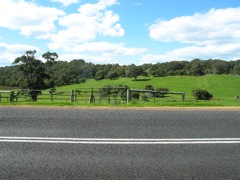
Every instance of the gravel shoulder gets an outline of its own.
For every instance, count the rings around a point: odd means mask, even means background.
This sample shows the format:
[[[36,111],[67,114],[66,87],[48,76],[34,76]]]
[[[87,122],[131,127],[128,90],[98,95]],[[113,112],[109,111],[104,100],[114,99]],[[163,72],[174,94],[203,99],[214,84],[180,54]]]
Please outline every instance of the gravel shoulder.
[[[30,108],[39,109],[37,108],[46,109],[85,109],[90,110],[88,109],[99,110],[158,110],[165,111],[163,110],[187,111],[212,111],[210,110],[219,111],[240,111],[240,106],[235,106],[217,107],[169,107],[165,106],[155,107],[111,107],[97,106],[93,107],[85,106],[34,106],[30,105],[14,106],[4,106],[0,105],[0,108]]]

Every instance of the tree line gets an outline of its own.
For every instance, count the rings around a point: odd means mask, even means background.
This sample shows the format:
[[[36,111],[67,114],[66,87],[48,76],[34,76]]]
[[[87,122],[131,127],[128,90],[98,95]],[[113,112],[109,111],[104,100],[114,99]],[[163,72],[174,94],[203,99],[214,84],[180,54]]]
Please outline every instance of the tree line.
[[[32,61],[37,59],[34,58],[35,51],[27,51],[23,56],[16,58],[12,66],[0,67],[0,86],[27,88],[29,89],[29,82],[30,80],[36,83],[41,83],[42,89],[66,85],[73,84],[83,83],[88,79],[92,78],[98,81],[105,79],[114,79],[126,77],[134,78],[135,80],[140,76],[153,76],[157,77],[172,76],[201,76],[209,74],[223,74],[240,75],[240,60],[232,61],[227,61],[219,59],[207,59],[209,60],[194,59],[191,61],[174,61],[161,63],[137,65],[133,64],[129,65],[109,64],[94,64],[90,62],[86,62],[82,59],[75,59],[69,62],[67,61],[57,60],[58,57],[56,53],[49,53],[51,52],[44,53],[42,57],[46,59],[44,63],[40,60]],[[28,62],[28,66],[22,66]],[[37,88],[33,86],[30,88]]]

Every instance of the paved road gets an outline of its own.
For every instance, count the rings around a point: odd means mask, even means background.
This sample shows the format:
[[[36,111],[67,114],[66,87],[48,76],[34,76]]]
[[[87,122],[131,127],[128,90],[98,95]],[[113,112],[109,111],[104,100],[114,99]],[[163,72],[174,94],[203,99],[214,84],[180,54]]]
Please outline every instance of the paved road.
[[[238,179],[240,175],[240,118],[240,109],[235,109],[178,109],[137,109],[99,109],[65,108],[7,107],[0,107],[0,179],[165,179]]]

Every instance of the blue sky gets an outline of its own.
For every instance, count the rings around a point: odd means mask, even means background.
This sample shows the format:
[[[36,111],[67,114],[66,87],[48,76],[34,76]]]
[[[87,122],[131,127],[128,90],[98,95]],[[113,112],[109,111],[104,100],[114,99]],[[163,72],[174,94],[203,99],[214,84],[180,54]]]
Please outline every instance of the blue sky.
[[[43,0],[5,0],[0,2],[0,66],[9,66],[13,62],[15,58],[23,54],[27,50],[37,50],[36,57],[40,59],[42,54],[48,51],[58,53],[60,60],[65,60],[70,61],[74,59],[83,59],[87,62],[91,62],[95,64],[137,64],[165,62],[176,60],[191,60],[197,58],[204,59],[217,58],[227,60],[233,60],[240,59],[240,1],[236,0]]]

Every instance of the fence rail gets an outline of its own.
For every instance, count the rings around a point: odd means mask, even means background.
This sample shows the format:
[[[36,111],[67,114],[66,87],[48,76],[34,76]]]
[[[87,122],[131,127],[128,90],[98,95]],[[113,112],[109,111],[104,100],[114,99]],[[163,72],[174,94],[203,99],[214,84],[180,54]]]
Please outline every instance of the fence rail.
[[[7,102],[8,101],[13,102],[14,96],[14,92],[12,91],[5,91],[7,90],[3,91],[0,90],[0,102],[2,102],[5,98]]]
[[[163,97],[164,95],[171,94],[181,95],[182,97],[182,102],[186,101],[185,100],[185,92],[177,92],[161,91],[149,90],[135,89],[131,89],[131,91],[136,92],[146,93],[150,93],[151,94],[150,96],[154,99],[154,103],[156,101],[156,97],[159,97],[155,95],[159,95]]]
[[[35,94],[37,96],[37,100],[40,101],[71,101],[70,96],[70,91],[57,91],[53,92],[50,90],[38,90],[20,89],[15,89],[17,90],[5,91],[1,91],[0,89],[0,102],[23,102],[32,101],[31,95]]]
[[[18,89],[6,91],[0,91],[0,102],[22,102],[33,101],[32,95],[36,94],[36,100],[39,101],[64,102],[62,101],[69,102],[86,103],[109,104],[128,104],[131,100],[131,93],[135,92],[139,93],[139,98],[138,96],[139,101],[151,101],[155,103],[157,100],[161,100],[165,95],[172,94],[181,95],[182,97],[181,101],[184,102],[185,100],[185,92],[179,92],[157,91],[151,90],[131,89],[124,87],[104,87],[100,88],[80,88],[73,90],[55,90],[57,89],[40,90]]]
[[[90,103],[97,103],[101,104],[105,103],[112,104],[119,104],[123,103],[125,104],[129,102],[129,98],[128,94],[129,89],[121,87],[114,87],[112,88],[104,87],[102,88],[80,88],[75,90],[75,102]]]

